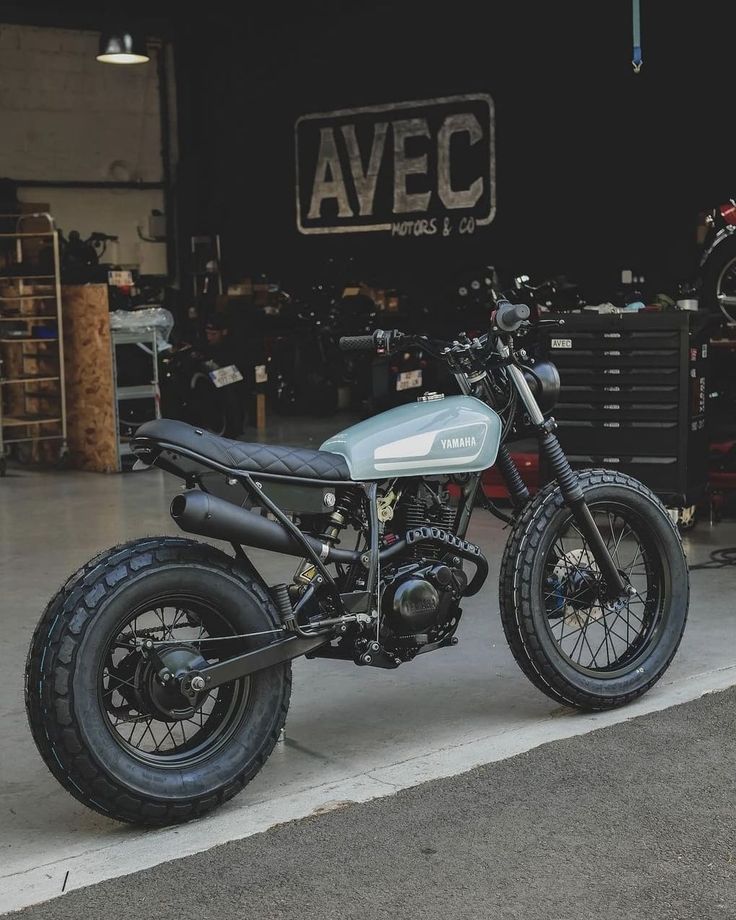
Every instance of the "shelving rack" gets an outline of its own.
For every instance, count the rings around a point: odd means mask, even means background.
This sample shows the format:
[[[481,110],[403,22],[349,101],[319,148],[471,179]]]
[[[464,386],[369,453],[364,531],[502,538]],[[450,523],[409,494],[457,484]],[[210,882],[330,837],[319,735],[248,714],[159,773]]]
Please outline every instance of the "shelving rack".
[[[5,475],[7,446],[26,443],[59,442],[59,458],[67,452],[67,417],[64,374],[59,239],[52,216],[47,213],[0,214],[0,218],[16,219],[16,233],[0,233],[0,247],[4,239],[13,243],[15,260],[0,270],[0,476]],[[54,270],[52,274],[32,270],[26,263],[34,242],[41,243],[50,243]],[[25,221],[46,221],[48,230],[24,230]],[[33,334],[44,327],[55,323],[54,335]]]
[[[145,399],[153,401],[153,418],[160,418],[160,400],[157,345],[157,333],[155,327],[136,331],[112,329],[113,378],[115,383],[115,410],[118,435],[118,470],[122,471],[125,466],[125,457],[132,457],[127,439],[122,436],[120,414],[120,402]],[[136,385],[120,385],[118,381],[117,354],[118,347],[125,345],[142,345],[151,355],[152,366],[150,380]]]

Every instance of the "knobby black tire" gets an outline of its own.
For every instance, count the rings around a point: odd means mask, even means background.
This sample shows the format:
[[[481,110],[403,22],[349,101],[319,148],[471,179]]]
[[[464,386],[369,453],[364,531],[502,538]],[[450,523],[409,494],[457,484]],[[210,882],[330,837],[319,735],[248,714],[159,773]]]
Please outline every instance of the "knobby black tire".
[[[653,493],[636,479],[611,470],[586,470],[579,473],[580,482],[588,502],[607,498],[635,504],[662,541],[670,588],[666,623],[645,661],[630,673],[614,679],[597,678],[581,674],[566,666],[563,656],[548,635],[544,625],[546,614],[539,588],[545,554],[544,545],[551,539],[550,528],[555,528],[568,512],[558,486],[554,482],[541,489],[516,518],[503,555],[500,576],[500,612],[505,635],[516,661],[533,684],[557,702],[585,710],[605,710],[627,704],[649,690],[667,670],[678,648],[686,623],[689,600],[689,576],[680,538],[667,512]]]
[[[121,750],[111,733],[80,714],[94,704],[80,689],[96,665],[88,652],[101,640],[94,634],[108,630],[131,594],[155,588],[157,580],[174,578],[191,592],[201,582],[230,601],[233,609],[243,608],[242,631],[250,631],[256,625],[265,630],[278,626],[278,614],[264,586],[245,572],[238,560],[207,544],[175,537],[150,537],[117,546],[98,555],[73,574],[48,605],[34,633],[27,660],[25,690],[27,714],[33,738],[50,771],[69,792],[88,807],[116,820],[145,825],[162,826],[201,816],[236,795],[255,776],[270,755],[284,725],[291,693],[291,667],[289,662],[251,676],[248,693],[255,692],[254,711],[223,748],[194,766],[162,770],[141,764]],[[148,779],[156,777],[155,789]]]

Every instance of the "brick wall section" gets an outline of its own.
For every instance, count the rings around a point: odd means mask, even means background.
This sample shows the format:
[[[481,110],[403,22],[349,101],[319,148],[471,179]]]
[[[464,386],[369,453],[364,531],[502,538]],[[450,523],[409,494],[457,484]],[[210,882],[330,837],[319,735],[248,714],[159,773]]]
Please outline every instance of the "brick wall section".
[[[16,179],[99,180],[109,179],[112,163],[123,160],[134,178],[152,181],[161,179],[160,136],[156,63],[128,66],[101,64],[95,60],[98,41],[97,33],[0,24],[0,175]]]

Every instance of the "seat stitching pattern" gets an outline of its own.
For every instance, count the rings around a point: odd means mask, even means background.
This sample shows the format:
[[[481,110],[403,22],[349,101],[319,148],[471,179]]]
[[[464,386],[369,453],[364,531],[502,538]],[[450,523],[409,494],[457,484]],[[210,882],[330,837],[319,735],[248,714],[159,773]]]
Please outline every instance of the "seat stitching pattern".
[[[313,478],[326,478],[345,479],[348,473],[344,459],[339,455],[334,455],[326,451],[318,451],[302,448],[291,448],[279,446],[243,443],[237,443],[232,450],[233,455],[237,456],[237,464],[241,469],[256,468],[263,473],[285,474]]]

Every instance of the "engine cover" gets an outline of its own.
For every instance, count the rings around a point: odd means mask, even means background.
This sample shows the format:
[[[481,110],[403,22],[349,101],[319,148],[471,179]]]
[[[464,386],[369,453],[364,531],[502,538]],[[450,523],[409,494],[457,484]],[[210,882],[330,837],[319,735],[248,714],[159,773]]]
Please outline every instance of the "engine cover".
[[[439,592],[431,583],[421,578],[410,578],[404,581],[400,582],[393,593],[390,615],[391,623],[396,632],[412,634],[423,631],[434,624],[440,601]]]
[[[451,606],[456,585],[452,570],[447,565],[436,564],[429,566],[413,566],[403,574],[399,573],[384,589],[382,601],[382,613],[386,624],[394,635],[406,637],[426,632],[439,624]]]

